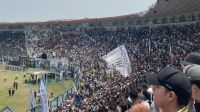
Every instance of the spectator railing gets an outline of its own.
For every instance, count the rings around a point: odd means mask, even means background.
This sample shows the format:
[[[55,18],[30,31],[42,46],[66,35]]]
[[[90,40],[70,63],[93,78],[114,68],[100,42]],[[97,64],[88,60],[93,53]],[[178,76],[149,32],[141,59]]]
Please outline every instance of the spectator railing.
[[[50,112],[54,110],[52,109],[56,109],[61,103],[69,98],[69,96],[74,94],[75,92],[76,94],[76,91],[74,87],[75,86],[74,84],[71,88],[59,95],[53,99],[48,101],[49,107]],[[31,109],[27,110],[27,112],[42,112],[42,105],[39,105]]]

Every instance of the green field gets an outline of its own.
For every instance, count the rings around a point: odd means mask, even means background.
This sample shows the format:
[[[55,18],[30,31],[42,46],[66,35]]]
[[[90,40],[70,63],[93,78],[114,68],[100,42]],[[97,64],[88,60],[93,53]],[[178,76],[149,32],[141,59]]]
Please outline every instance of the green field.
[[[0,65],[0,109],[1,111],[4,107],[8,106],[16,112],[24,112],[28,109],[30,108],[30,103],[29,99],[30,97],[30,93],[29,84],[25,83],[24,82],[25,79],[23,77],[24,74],[26,74],[26,72],[17,72],[5,70],[3,65]],[[48,83],[47,87],[48,87],[47,91],[51,91],[49,90],[52,89],[54,93],[54,96],[58,96],[59,95],[63,92],[69,89],[75,83],[71,80],[66,80],[64,81]],[[16,91],[15,92],[14,96],[9,97],[8,92],[9,88],[11,88],[15,79],[16,75],[18,78],[18,90]],[[32,85],[33,90],[38,90],[38,85]],[[39,70],[30,68],[28,71],[28,72],[33,71],[41,71]],[[7,80],[7,82],[4,82],[5,77]],[[47,99],[51,100],[50,95],[49,93],[49,98]]]

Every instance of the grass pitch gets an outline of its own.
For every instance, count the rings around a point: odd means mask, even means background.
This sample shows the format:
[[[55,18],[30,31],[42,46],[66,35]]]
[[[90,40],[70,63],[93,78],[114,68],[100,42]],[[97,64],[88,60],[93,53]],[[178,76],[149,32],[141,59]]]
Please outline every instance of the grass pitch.
[[[29,84],[25,83],[24,82],[25,79],[23,77],[26,72],[19,72],[4,70],[4,65],[0,65],[0,109],[1,111],[4,107],[8,106],[16,112],[26,112],[26,110],[30,109],[30,88]],[[74,83],[72,80],[64,80],[64,81],[48,83],[47,87],[47,91],[51,91],[49,90],[52,89],[54,93],[54,96],[57,96],[61,94],[62,92],[67,90],[71,88]],[[18,85],[18,89],[13,96],[9,97],[8,90],[13,87],[13,83],[15,79],[15,77],[18,77],[18,81],[17,79]],[[38,90],[39,88],[38,84],[34,85],[32,85],[32,90]],[[30,68],[27,72],[34,71],[40,71],[42,70],[34,69]],[[50,95],[49,93],[49,98],[47,99],[51,100]],[[7,79],[7,82],[4,82],[4,79]]]

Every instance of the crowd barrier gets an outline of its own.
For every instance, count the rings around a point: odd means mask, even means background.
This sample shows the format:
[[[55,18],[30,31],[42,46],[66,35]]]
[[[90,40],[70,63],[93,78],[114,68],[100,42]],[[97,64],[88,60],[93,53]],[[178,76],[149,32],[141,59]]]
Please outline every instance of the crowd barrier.
[[[74,86],[72,86],[72,87],[58,96],[53,99],[48,101],[50,111],[51,110],[52,110],[58,107],[61,103],[69,98],[69,96],[76,93]],[[39,105],[34,108],[27,110],[27,112],[42,112],[42,107],[43,106]]]

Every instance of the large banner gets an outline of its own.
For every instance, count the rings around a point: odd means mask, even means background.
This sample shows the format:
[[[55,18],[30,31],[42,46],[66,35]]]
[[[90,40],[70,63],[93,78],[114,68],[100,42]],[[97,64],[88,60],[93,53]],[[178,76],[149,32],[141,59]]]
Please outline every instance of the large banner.
[[[5,65],[5,70],[15,71],[20,72],[24,72],[25,70],[25,68],[20,66],[15,66],[9,65]]]
[[[49,70],[50,66],[50,64],[49,60],[42,59],[38,58],[36,58],[35,61],[35,68],[44,69]]]
[[[50,60],[50,71],[53,72],[57,72],[66,71],[68,66],[68,63],[64,60],[60,59],[62,60]]]
[[[24,65],[32,68],[35,68],[35,58],[25,57],[19,57],[19,61],[20,65]]]
[[[57,72],[58,70],[58,62],[55,60],[50,60],[50,71],[53,72]]]
[[[36,58],[35,61],[35,68],[41,68],[41,62],[42,64],[41,60]]]
[[[44,84],[43,80],[41,80],[40,85],[40,100],[41,98],[40,102],[41,100],[42,109],[43,111],[41,112],[49,112],[48,104],[48,100],[47,97],[48,97],[45,85]]]
[[[108,65],[109,66],[116,69],[118,71],[124,76],[125,76],[125,77],[130,75],[131,71],[131,66],[128,55],[126,49],[124,45],[118,47],[117,48],[110,52],[106,55],[102,57],[107,63]]]

